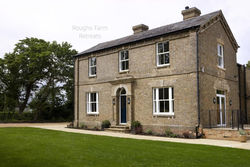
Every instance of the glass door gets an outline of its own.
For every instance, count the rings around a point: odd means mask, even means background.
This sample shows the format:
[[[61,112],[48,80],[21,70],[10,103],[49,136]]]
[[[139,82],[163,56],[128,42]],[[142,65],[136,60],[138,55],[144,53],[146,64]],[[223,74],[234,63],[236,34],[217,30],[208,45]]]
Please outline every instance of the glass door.
[[[226,99],[224,93],[224,91],[223,91],[218,92],[217,90],[217,96],[216,94],[217,98],[217,125],[220,126],[226,126]]]

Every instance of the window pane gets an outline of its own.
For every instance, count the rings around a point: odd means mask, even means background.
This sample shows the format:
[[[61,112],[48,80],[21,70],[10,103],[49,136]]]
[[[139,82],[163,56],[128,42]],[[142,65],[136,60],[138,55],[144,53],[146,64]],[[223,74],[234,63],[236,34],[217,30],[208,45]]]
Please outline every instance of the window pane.
[[[94,57],[90,59],[90,65],[92,66],[96,65],[96,58]]]
[[[164,99],[169,99],[169,92],[168,88],[164,88]]]
[[[96,112],[96,103],[91,103],[91,106],[92,112]]]
[[[222,57],[219,57],[218,55],[218,65],[221,66],[222,66]]]
[[[129,68],[129,61],[126,61],[125,66],[126,64],[125,69],[128,70]]]
[[[125,59],[129,59],[128,51],[125,51],[124,53],[124,57]]]
[[[120,94],[122,95],[126,95],[126,90],[124,89],[123,88]]]
[[[168,52],[169,50],[169,42],[165,42],[167,43],[164,43],[164,52]]]
[[[158,43],[158,53],[163,53],[163,44],[162,43]]]
[[[171,112],[174,112],[174,101],[172,101],[172,105],[173,111]]]
[[[91,67],[93,63],[92,62],[92,58],[89,58],[89,64]]]
[[[220,90],[217,90],[217,94],[221,94],[224,95],[224,91]]]
[[[174,99],[174,88],[172,88],[172,99]]]
[[[124,60],[124,52],[122,50],[120,53],[120,59],[123,60]]]
[[[91,93],[91,102],[95,102],[96,100],[96,93]]]
[[[169,64],[169,53],[165,54],[164,53],[165,59],[164,65],[165,64]]]
[[[164,99],[164,89],[163,88],[159,88],[159,99]]]
[[[164,112],[164,101],[160,101],[159,104],[160,102],[159,108],[161,113]]]
[[[122,62],[121,63],[121,70],[125,70],[126,62],[124,61]]]
[[[165,101],[164,103],[165,111],[163,112],[169,112],[169,101]]]
[[[91,67],[91,75],[96,75],[96,67]]]
[[[164,64],[165,60],[164,59],[164,55],[158,55],[159,59],[158,61],[159,65],[160,65]]]

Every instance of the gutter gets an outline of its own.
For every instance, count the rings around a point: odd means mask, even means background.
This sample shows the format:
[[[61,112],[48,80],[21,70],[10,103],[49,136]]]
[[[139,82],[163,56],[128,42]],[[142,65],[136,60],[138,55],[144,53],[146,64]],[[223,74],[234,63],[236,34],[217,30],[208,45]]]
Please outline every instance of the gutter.
[[[239,96],[239,104],[240,116],[240,121],[242,116],[241,115],[242,108],[241,93],[241,66],[242,65],[238,64],[238,82]]]
[[[247,85],[246,80],[246,65],[242,67],[244,67],[244,101],[245,115],[245,122],[243,123],[247,123],[248,122],[248,118],[247,103],[247,96],[246,83]]]
[[[73,72],[74,70],[73,79],[73,109],[74,115],[73,113],[74,117],[72,118],[74,118],[73,122],[73,126],[74,126],[75,118],[75,59],[76,59],[73,55],[73,66],[74,64]]]
[[[77,127],[79,127],[79,58],[77,58]]]
[[[198,35],[198,31],[196,31],[196,60],[197,60],[196,64],[197,80],[197,103],[198,119],[198,128],[200,125],[200,86],[199,79],[200,81],[199,72],[199,47],[198,49],[199,44]]]
[[[198,119],[197,117],[198,125],[196,127],[196,138],[198,138],[202,135],[200,133],[199,135],[200,119],[200,83],[199,79],[200,81],[199,70],[199,42],[198,35],[199,29],[197,29],[196,34],[196,65],[197,81],[197,111]]]

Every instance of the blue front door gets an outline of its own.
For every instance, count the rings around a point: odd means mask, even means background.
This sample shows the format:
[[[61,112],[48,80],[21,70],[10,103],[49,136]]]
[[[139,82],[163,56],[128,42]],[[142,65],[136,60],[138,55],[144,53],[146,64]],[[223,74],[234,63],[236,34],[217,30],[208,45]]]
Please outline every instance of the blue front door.
[[[126,96],[125,95],[121,95],[120,98],[120,123],[123,123],[121,124],[126,123],[127,123],[126,116]]]

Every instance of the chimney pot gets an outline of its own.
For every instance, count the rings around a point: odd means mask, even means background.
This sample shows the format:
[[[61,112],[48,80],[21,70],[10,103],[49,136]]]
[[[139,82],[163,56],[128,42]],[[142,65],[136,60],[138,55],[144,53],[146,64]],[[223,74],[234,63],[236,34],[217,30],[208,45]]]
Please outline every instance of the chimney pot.
[[[146,31],[150,28],[146,25],[144,24],[138,24],[140,25],[136,25],[132,27],[132,28],[134,32],[134,34],[139,33],[145,31]]]
[[[201,12],[198,8],[194,7],[190,8],[187,6],[186,5],[185,10],[182,11],[183,19],[184,20],[195,17],[200,16]]]

